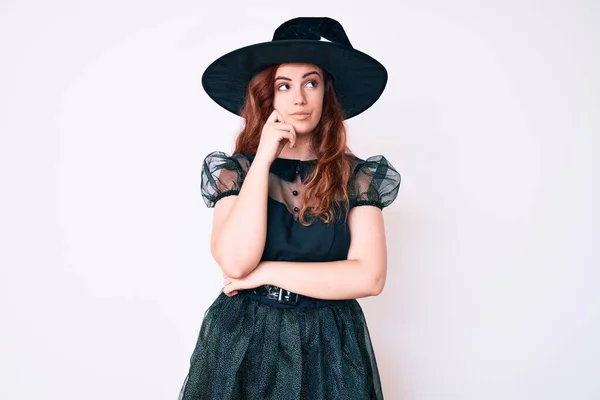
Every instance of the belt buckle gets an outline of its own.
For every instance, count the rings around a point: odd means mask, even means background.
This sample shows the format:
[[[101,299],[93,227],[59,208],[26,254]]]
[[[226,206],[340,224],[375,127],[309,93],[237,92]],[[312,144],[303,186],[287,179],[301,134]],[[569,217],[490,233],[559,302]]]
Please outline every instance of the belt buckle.
[[[281,288],[279,288],[278,298],[277,302],[285,304],[295,305],[298,303],[299,299],[299,295],[297,294]]]

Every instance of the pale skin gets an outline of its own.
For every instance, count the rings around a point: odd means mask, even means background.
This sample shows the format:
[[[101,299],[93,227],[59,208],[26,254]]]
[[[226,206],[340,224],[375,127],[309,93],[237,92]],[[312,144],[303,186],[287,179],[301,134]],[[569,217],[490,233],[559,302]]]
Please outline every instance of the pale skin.
[[[324,90],[323,74],[320,68],[311,64],[283,64],[276,70],[274,109],[262,131],[260,143],[254,160],[246,176],[239,195],[224,197],[215,204],[211,241],[211,253],[223,271],[224,295],[235,296],[241,289],[249,289],[268,284],[277,286],[302,295],[325,299],[351,299],[379,295],[384,288],[387,272],[387,253],[383,214],[379,208],[365,205],[351,208],[348,218],[351,240],[347,260],[328,262],[294,262],[260,261],[265,244],[269,167],[275,158],[312,159],[313,155],[309,148],[308,138],[321,118]],[[300,111],[307,112],[304,116],[292,115]]]

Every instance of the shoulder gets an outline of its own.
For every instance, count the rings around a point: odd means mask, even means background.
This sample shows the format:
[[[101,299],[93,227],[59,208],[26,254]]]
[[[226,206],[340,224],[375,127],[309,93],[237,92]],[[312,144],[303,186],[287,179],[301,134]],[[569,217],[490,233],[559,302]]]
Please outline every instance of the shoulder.
[[[400,186],[401,178],[400,174],[388,159],[382,154],[368,156],[365,159],[354,156],[353,164],[354,166],[350,181],[350,200],[351,206],[364,205],[372,205],[381,208],[386,207],[392,203],[396,197]]]
[[[202,163],[201,180],[201,192],[207,206],[213,208],[217,201],[224,197],[237,195],[240,191],[250,164],[249,158],[243,154],[231,154],[221,151],[213,151],[206,155]]]
[[[366,169],[381,168],[388,168],[395,169],[389,159],[381,154],[376,155],[372,155],[365,158],[361,158],[354,155],[352,156],[354,168],[355,172],[361,169],[366,170]]]
[[[238,153],[230,154],[224,151],[216,150],[206,155],[203,161],[203,169],[213,171],[213,172],[218,170],[225,169],[242,173],[246,173],[253,157],[246,154]]]
[[[219,150],[215,150],[207,154],[204,159],[205,162],[229,162],[247,160],[251,160],[252,156],[242,153],[236,153],[230,154],[226,152]]]

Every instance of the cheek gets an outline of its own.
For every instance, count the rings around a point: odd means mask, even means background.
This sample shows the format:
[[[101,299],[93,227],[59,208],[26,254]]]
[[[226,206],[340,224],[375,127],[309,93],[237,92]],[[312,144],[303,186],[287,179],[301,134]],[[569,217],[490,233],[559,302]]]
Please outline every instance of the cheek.
[[[279,109],[281,101],[281,96],[279,96],[276,92],[273,98],[273,108],[278,109]]]
[[[315,104],[317,104],[319,105],[315,108],[317,109],[319,114],[321,114],[323,111],[323,99],[324,95],[323,92],[319,92],[315,99]]]
[[[322,118],[322,109],[314,109],[311,121],[311,125],[313,125],[313,129],[317,126]]]
[[[319,99],[317,103],[319,105],[314,108],[315,113],[318,117],[320,119],[323,110],[322,106],[323,102],[322,98],[320,99]]]
[[[323,93],[312,93],[312,95],[310,98],[310,103],[314,106],[312,107],[314,111],[318,111],[320,113],[322,109],[323,99]]]

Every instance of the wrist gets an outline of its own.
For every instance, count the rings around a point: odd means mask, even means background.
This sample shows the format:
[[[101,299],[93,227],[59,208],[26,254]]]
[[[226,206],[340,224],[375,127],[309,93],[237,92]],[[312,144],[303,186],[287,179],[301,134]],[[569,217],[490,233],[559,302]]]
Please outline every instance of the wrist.
[[[252,166],[257,165],[264,168],[269,168],[273,161],[257,153],[252,163]]]
[[[270,284],[270,278],[269,280],[270,272],[270,265],[268,261],[261,261],[258,265],[256,269],[256,271],[259,275],[258,279],[259,285],[266,285]]]

